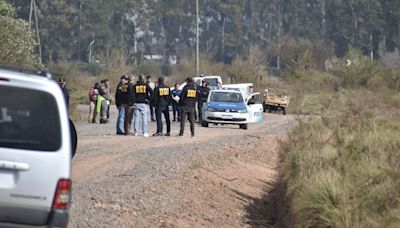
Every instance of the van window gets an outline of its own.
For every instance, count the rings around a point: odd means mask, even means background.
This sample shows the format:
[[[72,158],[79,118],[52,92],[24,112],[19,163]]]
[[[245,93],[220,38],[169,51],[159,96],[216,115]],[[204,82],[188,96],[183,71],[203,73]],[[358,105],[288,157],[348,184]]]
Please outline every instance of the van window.
[[[216,87],[218,82],[218,79],[216,78],[204,78],[206,79],[202,79],[207,82],[208,86],[212,87]]]
[[[243,102],[243,99],[241,93],[231,92],[212,92],[210,99],[211,102],[230,102],[239,103]]]
[[[23,88],[19,88],[0,85],[0,147],[42,151],[55,151],[59,149],[61,145],[61,134],[60,119],[55,98],[50,94],[45,92]]]

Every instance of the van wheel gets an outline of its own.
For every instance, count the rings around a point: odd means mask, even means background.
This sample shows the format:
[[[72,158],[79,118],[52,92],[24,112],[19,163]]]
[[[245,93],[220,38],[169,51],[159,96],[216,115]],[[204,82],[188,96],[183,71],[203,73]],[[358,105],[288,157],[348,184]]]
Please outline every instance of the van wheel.
[[[201,124],[202,127],[208,127],[208,122],[206,121],[202,121]]]
[[[248,128],[248,124],[241,124],[239,125],[240,129],[247,130]]]

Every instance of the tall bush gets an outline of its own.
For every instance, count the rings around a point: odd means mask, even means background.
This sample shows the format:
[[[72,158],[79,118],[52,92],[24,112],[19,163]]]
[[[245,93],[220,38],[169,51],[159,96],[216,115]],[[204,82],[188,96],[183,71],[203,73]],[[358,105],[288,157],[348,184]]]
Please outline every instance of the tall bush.
[[[36,57],[34,53],[34,49],[36,45],[31,32],[27,27],[27,22],[23,20],[15,18],[15,9],[11,5],[6,3],[4,0],[0,0],[0,62],[10,64],[22,65],[31,67],[38,66],[38,62]]]

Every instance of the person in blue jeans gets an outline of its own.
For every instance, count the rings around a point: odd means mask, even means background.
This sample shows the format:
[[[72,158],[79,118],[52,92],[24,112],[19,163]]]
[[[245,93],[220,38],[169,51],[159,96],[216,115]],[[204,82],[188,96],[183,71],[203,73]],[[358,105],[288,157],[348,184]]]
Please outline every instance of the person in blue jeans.
[[[137,136],[139,132],[139,114],[142,118],[142,126],[143,136],[145,137],[149,137],[147,126],[147,117],[148,105],[152,99],[153,90],[145,83],[143,75],[139,75],[139,78],[137,82],[134,86],[133,89],[134,113],[134,135]]]
[[[115,100],[118,111],[118,115],[116,125],[116,134],[119,135],[124,135],[125,133],[124,129],[125,111],[125,107],[127,103],[128,99],[129,92],[128,89],[128,77],[124,75],[120,77],[120,81],[117,87],[115,96]]]

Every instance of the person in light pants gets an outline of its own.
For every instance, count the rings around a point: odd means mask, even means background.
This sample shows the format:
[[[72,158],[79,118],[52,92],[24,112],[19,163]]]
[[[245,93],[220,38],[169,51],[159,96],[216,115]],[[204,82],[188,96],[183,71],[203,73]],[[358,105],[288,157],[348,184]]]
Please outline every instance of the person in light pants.
[[[145,137],[149,137],[147,126],[147,117],[148,105],[152,99],[153,90],[145,83],[143,75],[139,75],[139,77],[138,82],[134,85],[133,90],[134,112],[134,135],[138,135],[139,131],[139,114],[142,118],[142,126],[143,136]]]

